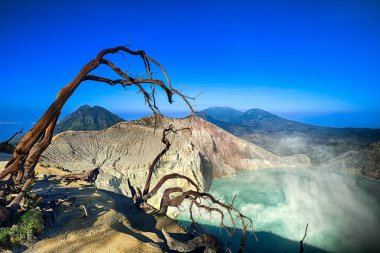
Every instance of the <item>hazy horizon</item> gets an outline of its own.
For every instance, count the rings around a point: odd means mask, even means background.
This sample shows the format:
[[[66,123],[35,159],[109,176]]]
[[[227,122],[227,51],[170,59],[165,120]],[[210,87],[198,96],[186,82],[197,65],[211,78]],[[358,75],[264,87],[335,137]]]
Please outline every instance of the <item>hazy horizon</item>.
[[[276,0],[264,1],[138,1],[53,1],[12,1],[0,0],[0,50],[2,57],[0,83],[0,130],[4,136],[22,126],[29,126],[38,119],[53,101],[59,91],[75,77],[83,66],[97,55],[102,49],[124,44],[135,50],[142,49],[164,65],[174,86],[192,97],[201,94],[193,103],[195,109],[200,110],[213,106],[227,106],[241,110],[259,108],[289,119],[311,124],[335,127],[357,127],[380,128],[380,49],[380,2],[368,0],[360,1],[282,1]],[[123,117],[130,115],[144,115],[149,112],[141,95],[133,88],[110,87],[101,83],[84,82],[68,101],[62,111],[63,117],[83,104],[99,105]],[[162,96],[158,100],[161,111],[168,114],[183,115],[188,111],[182,100],[176,96],[174,104],[169,105]],[[110,58],[128,70],[132,76],[142,71],[133,58],[115,55]],[[110,72],[101,67],[95,74],[109,76]]]
[[[378,122],[378,118],[374,117],[375,113],[356,113],[325,114],[297,113],[277,112],[263,110],[283,118],[306,124],[321,126],[343,128],[371,128],[376,129],[380,128],[380,124],[373,124],[377,127],[367,127],[366,125],[356,124],[348,125],[344,123],[348,122],[343,120],[343,124],[338,121],[342,118],[350,118],[354,120],[358,114],[368,118],[368,120],[372,120]],[[0,141],[7,139],[14,133],[24,127],[24,133],[30,129],[39,118],[36,114],[34,118],[29,118],[29,121],[4,121],[0,122]],[[140,111],[120,112],[110,110],[105,106],[100,106],[126,120],[132,120],[151,115],[151,111],[148,109]],[[184,117],[189,115],[190,111],[163,111],[162,113],[167,116],[174,117]],[[71,110],[67,109],[62,112],[60,120],[64,119],[68,115],[80,107]],[[262,108],[238,109],[228,106],[211,106],[214,107],[229,107],[237,110],[243,112],[253,109],[262,109]],[[332,120],[337,122],[333,124],[328,124]],[[93,104],[89,106],[97,106]],[[201,109],[204,110],[211,107]]]

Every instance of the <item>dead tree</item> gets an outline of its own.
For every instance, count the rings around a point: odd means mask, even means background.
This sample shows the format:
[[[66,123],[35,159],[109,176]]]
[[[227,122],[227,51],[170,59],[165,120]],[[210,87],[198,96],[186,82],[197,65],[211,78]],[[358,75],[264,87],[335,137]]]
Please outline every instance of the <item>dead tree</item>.
[[[161,115],[155,100],[156,87],[161,88],[165,93],[169,103],[173,103],[173,94],[181,97],[193,112],[191,105],[188,101],[189,98],[173,88],[163,66],[157,61],[146,55],[144,51],[133,51],[123,46],[102,50],[96,58],[85,65],[74,79],[59,92],[56,99],[33,127],[29,130],[16,147],[10,160],[4,170],[0,171],[0,225],[8,223],[13,212],[21,212],[29,208],[24,200],[35,179],[35,167],[41,155],[51,142],[55,127],[62,108],[81,83],[88,81],[102,82],[112,86],[119,85],[123,87],[136,86],[143,96],[146,103],[155,115]],[[239,252],[243,252],[245,245],[244,237],[248,226],[253,226],[251,219],[243,215],[233,204],[235,197],[229,205],[215,199],[211,194],[199,191],[199,187],[188,177],[175,173],[166,175],[150,190],[150,183],[152,174],[156,168],[157,163],[170,147],[170,141],[166,138],[169,133],[185,130],[185,129],[176,130],[172,125],[163,132],[162,141],[166,146],[151,164],[145,186],[142,191],[137,187],[137,192],[128,180],[134,203],[140,208],[148,213],[165,214],[169,206],[177,207],[186,200],[190,201],[190,217],[193,222],[192,210],[194,206],[212,213],[220,213],[220,226],[225,228],[232,237],[236,236],[237,230],[234,219],[234,214],[241,220],[243,233]],[[148,76],[147,78],[134,77],[117,66],[105,57],[116,53],[123,53],[140,57]],[[155,195],[165,182],[175,178],[185,180],[193,186],[195,190],[185,191],[179,187],[165,189],[159,211],[148,204],[148,200]],[[90,74],[101,65],[109,68],[118,75],[118,80]],[[151,69],[152,64],[157,66],[165,77],[165,81],[154,79]],[[93,174],[83,174],[70,175],[69,180],[93,178]],[[227,213],[233,225],[232,231],[224,222],[225,217],[224,213]],[[149,90],[145,89],[144,84],[149,84]]]
[[[14,146],[10,143],[17,135],[22,134],[23,130],[22,128],[21,130],[15,133],[8,139],[3,142],[0,143],[0,152],[10,153],[14,150]]]
[[[34,170],[40,156],[50,143],[53,135],[54,129],[62,108],[78,87],[85,81],[91,81],[102,82],[112,86],[119,85],[123,87],[134,86],[143,94],[146,103],[155,115],[160,113],[156,103],[155,95],[157,86],[165,92],[169,103],[173,103],[173,95],[179,95],[186,103],[192,112],[192,108],[187,97],[173,88],[163,66],[157,61],[148,56],[143,50],[135,51],[123,46],[119,46],[101,51],[96,57],[85,65],[74,79],[58,93],[56,99],[32,128],[29,130],[16,147],[10,160],[0,174],[0,225],[4,223],[10,216],[10,212],[16,212],[29,207],[20,205],[34,180]],[[148,77],[144,78],[140,78],[123,71],[105,56],[116,53],[127,54],[141,58],[142,63]],[[119,76],[118,80],[100,76],[93,75],[90,73],[100,66],[108,67]],[[160,69],[166,80],[154,79],[151,69],[153,65]],[[149,85],[149,89],[143,86],[145,84]]]
[[[88,182],[93,183],[95,182],[100,172],[100,170],[99,168],[95,168],[95,169],[87,171],[84,171],[80,173],[71,173],[59,176],[59,175],[52,174],[47,176],[45,174],[42,179],[43,180],[47,180],[51,178],[56,178],[61,180],[69,184],[73,182],[80,181],[84,181]]]
[[[238,252],[243,252],[245,247],[245,238],[246,232],[249,227],[253,228],[253,223],[251,219],[240,212],[234,205],[235,196],[230,204],[222,202],[216,199],[209,193],[200,191],[198,185],[192,180],[189,177],[175,173],[164,175],[150,191],[151,178],[153,173],[157,169],[157,164],[160,159],[169,149],[171,144],[167,137],[171,133],[177,133],[178,131],[191,130],[188,128],[176,129],[172,125],[164,129],[161,140],[165,146],[159,154],[155,158],[149,168],[146,183],[143,191],[138,187],[132,186],[128,178],[128,184],[134,204],[140,209],[149,214],[165,215],[169,207],[177,207],[186,201],[190,202],[189,211],[190,218],[193,223],[195,222],[192,212],[193,206],[206,211],[211,214],[216,212],[220,217],[220,227],[224,227],[230,237],[234,238],[237,233],[237,227],[235,221],[235,217],[239,218],[242,228],[242,235],[240,245]],[[214,237],[208,234],[200,236],[186,243],[176,241],[170,237],[167,233],[163,231],[170,249],[176,250],[182,252],[189,252],[198,247],[205,246],[209,252],[214,252],[216,247],[215,245],[216,241]],[[148,203],[149,199],[156,195],[165,182],[176,178],[187,181],[196,190],[189,190],[185,191],[180,187],[174,187],[165,189],[162,196],[159,209],[155,208]],[[225,224],[225,214],[227,214],[232,224],[232,229]]]

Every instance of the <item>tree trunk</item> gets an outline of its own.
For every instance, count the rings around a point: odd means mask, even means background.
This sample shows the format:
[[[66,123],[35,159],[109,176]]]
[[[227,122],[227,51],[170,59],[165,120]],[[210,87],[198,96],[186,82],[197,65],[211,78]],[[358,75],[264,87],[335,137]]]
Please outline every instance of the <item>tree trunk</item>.
[[[58,93],[56,99],[32,128],[29,130],[16,147],[10,160],[5,167],[0,173],[0,205],[2,208],[1,214],[4,219],[5,216],[4,207],[13,208],[21,203],[34,180],[34,169],[41,155],[51,142],[55,126],[60,114],[62,108],[70,97],[83,81],[89,80],[106,83],[110,85],[114,85],[118,84],[124,87],[129,86],[137,86],[144,96],[146,102],[150,108],[155,114],[159,113],[155,100],[155,85],[161,88],[165,91],[169,103],[172,103],[172,95],[176,94],[183,98],[192,111],[192,109],[185,96],[171,87],[170,81],[163,66],[157,61],[146,55],[144,51],[134,51],[122,46],[113,48],[105,49],[98,54],[96,58],[85,65],[74,79]],[[103,58],[107,55],[116,53],[125,53],[140,57],[150,78],[135,78],[124,72],[110,61]],[[109,67],[122,79],[111,80],[113,79],[91,75],[89,74],[100,65],[104,65]],[[166,79],[166,83],[160,80],[154,79],[151,70],[151,64],[156,65],[162,72]],[[147,92],[142,85],[144,83],[151,84],[151,92]],[[71,175],[81,179],[94,175]]]

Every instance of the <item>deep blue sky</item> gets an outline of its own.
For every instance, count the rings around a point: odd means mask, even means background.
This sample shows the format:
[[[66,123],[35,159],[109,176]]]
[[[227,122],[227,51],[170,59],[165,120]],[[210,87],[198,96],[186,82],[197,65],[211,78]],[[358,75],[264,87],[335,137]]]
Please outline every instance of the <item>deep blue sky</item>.
[[[199,110],[212,106],[228,106],[243,110],[259,108],[293,119],[309,123],[332,126],[380,127],[380,1],[359,0],[355,1],[325,1],[321,0],[279,1],[106,1],[58,1],[0,0],[0,49],[1,53],[0,70],[0,131],[29,125],[38,119],[62,87],[75,77],[81,67],[94,57],[101,49],[119,45],[129,45],[134,49],[143,49],[150,55],[164,64],[175,86],[185,88],[185,93],[192,95],[204,92],[194,103]],[[131,118],[146,112],[141,95],[132,90],[126,93],[123,89],[98,83],[83,83],[65,107],[62,114],[66,114],[82,104],[100,105],[126,118]],[[178,99],[172,107],[164,103],[160,106],[164,112],[174,115],[183,115],[187,109]],[[133,72],[139,70],[124,61],[125,67]]]

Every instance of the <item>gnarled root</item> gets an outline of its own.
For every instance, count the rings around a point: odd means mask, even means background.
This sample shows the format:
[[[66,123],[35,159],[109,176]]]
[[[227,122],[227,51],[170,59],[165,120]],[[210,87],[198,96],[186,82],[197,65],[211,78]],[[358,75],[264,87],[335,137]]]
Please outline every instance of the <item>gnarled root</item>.
[[[162,232],[166,240],[166,242],[170,250],[175,250],[179,252],[189,252],[201,247],[205,247],[205,253],[216,253],[218,249],[218,242],[217,238],[216,238],[210,234],[205,234],[195,237],[197,238],[192,239],[187,242],[180,242],[174,239],[163,229],[162,228]]]
[[[97,178],[97,177],[100,172],[99,168],[95,168],[95,169],[89,171],[85,171],[81,173],[73,173],[65,175],[59,176],[56,177],[62,179],[68,184],[74,181],[78,181],[78,180],[82,181],[91,182],[95,182]]]

